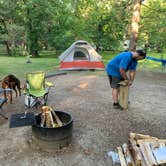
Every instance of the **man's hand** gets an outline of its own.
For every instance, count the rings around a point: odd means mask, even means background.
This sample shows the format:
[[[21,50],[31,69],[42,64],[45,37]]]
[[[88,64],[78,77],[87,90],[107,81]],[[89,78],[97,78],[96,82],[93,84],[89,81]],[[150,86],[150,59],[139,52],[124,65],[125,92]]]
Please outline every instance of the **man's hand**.
[[[128,84],[130,87],[133,83],[133,81],[131,80],[130,81],[129,79]]]
[[[133,81],[131,80],[124,80],[124,81],[126,85],[127,87],[127,85],[130,86],[132,85]]]
[[[124,81],[126,85],[126,87],[129,83],[129,80],[128,79],[124,80]]]

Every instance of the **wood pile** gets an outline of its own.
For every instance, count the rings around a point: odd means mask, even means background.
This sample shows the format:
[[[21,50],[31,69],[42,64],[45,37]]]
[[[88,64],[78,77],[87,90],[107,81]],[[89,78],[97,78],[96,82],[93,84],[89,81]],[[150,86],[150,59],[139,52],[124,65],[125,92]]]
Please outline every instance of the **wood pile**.
[[[119,157],[121,166],[166,166],[166,140],[162,139],[158,139],[157,137],[152,137],[148,135],[137,134],[135,133],[130,133],[129,139],[129,143],[127,144],[125,143],[121,146],[117,147]]]
[[[62,122],[55,112],[51,107],[47,106],[43,106],[42,108],[41,117],[41,122],[40,126],[43,127],[50,127],[52,128],[59,127],[63,126],[63,123]]]

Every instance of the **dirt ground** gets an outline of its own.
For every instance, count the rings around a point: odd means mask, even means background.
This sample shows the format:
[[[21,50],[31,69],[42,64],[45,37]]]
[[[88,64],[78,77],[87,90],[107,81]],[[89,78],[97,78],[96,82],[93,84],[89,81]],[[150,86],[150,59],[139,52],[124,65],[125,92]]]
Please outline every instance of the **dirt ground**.
[[[150,135],[161,138],[166,138],[166,119],[166,74],[160,73],[144,72],[138,71],[136,77],[134,84],[130,89],[130,110],[126,111],[114,110],[112,106],[111,89],[107,77],[101,72],[97,76],[92,72],[75,72],[65,75],[53,77],[46,80],[53,82],[56,85],[50,91],[48,105],[52,106],[57,110],[61,110],[70,113],[74,118],[73,139],[72,144],[68,147],[58,152],[46,152],[34,147],[32,148],[29,143],[31,136],[31,127],[9,128],[9,120],[7,121],[0,117],[0,166],[79,166],[111,166],[112,162],[111,158],[107,156],[107,152],[111,150],[116,150],[116,147],[126,142],[130,132],[135,132]],[[5,113],[9,118],[11,114],[18,112],[24,112],[25,108],[24,103],[24,94],[20,98],[14,98],[13,104],[4,105]]]

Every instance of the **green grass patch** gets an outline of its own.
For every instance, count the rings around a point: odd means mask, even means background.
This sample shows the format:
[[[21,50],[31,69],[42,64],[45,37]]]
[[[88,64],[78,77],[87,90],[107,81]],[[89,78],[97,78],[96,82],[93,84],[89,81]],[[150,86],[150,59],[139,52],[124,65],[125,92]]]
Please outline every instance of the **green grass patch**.
[[[25,77],[26,73],[34,71],[44,71],[47,73],[49,73],[57,71],[59,66],[59,61],[58,56],[55,51],[44,51],[40,53],[40,57],[36,58],[32,58],[30,59],[32,63],[25,63],[27,62],[27,58],[25,57],[18,57],[20,56],[14,57],[0,56],[0,79],[9,74],[14,74],[20,78],[25,79]],[[162,67],[161,62],[158,62],[146,59],[142,61],[139,61],[138,69],[141,70],[160,71],[161,73]],[[100,52],[100,55],[102,55],[104,64],[106,65],[109,61],[110,60],[118,54],[120,52]],[[153,56],[151,57],[159,58],[163,57],[163,59],[166,59],[166,53],[148,53],[148,56]],[[88,71],[90,72],[85,72],[88,74],[93,73],[94,75],[105,75],[105,73],[103,74],[103,72],[99,71],[92,71],[94,72]],[[164,71],[165,73],[166,71],[166,70]]]
[[[145,60],[139,61],[138,69],[146,70],[155,71],[162,71],[163,67],[161,62],[156,61],[147,59],[143,59]],[[164,58],[162,59],[166,59],[166,55],[165,51],[164,53],[160,53],[150,52],[146,55],[152,57],[159,59]],[[166,72],[165,70],[164,72]]]
[[[0,79],[9,74],[14,74],[19,77],[21,78],[25,78],[26,73],[34,71],[42,71],[49,72],[54,71],[58,69],[59,61],[57,58],[48,58],[44,57],[40,58],[32,58],[30,59],[32,63],[26,63],[27,59],[26,57],[11,57],[1,56],[0,59]]]
[[[139,61],[138,64],[138,70],[144,70],[155,71],[159,72],[157,71],[162,71],[163,67],[161,62],[159,62],[151,60],[145,59],[146,60]],[[103,63],[106,65],[112,58],[116,56],[119,52],[101,52],[100,54],[103,58]],[[160,53],[150,52],[146,55],[153,57],[160,59],[161,59],[161,57],[164,59],[166,59],[166,55],[165,51],[164,53]],[[166,68],[165,71],[163,72],[166,72]]]

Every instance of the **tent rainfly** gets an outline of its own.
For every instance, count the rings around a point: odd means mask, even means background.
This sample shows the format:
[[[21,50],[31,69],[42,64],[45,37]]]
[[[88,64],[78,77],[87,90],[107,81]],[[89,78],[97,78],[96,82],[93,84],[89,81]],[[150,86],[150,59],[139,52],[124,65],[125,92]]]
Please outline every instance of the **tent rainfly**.
[[[68,49],[59,56],[60,61],[61,61],[59,70],[75,70],[88,69],[92,69],[103,70],[105,67],[103,63],[102,62],[102,58],[88,42],[81,40],[74,42]]]

